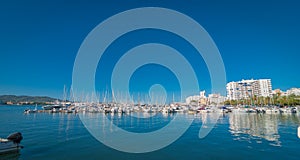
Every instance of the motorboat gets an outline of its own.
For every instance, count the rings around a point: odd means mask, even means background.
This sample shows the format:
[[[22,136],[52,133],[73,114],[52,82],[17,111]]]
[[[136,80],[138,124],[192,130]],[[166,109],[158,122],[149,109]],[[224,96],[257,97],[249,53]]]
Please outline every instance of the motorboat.
[[[35,109],[31,110],[32,109],[26,109],[25,108],[24,113],[28,114],[29,113],[37,113],[38,109],[37,111],[37,105],[36,103]]]

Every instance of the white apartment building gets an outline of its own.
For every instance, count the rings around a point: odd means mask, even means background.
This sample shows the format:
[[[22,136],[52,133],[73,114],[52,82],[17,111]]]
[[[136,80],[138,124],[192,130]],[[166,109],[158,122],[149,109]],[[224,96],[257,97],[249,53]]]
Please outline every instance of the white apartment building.
[[[229,82],[226,86],[227,94],[227,98],[230,100],[234,100],[247,99],[255,95],[258,96],[267,97],[272,95],[272,89],[271,80],[269,79],[262,79],[256,80],[250,79],[252,80],[243,80],[236,82]]]
[[[200,94],[201,95],[198,95],[190,96],[186,98],[186,103],[189,104],[194,101],[203,105],[207,103],[207,97],[205,95],[205,91],[201,91]]]
[[[253,88],[254,94],[255,95],[256,95],[260,97],[268,97],[272,96],[272,89],[271,80],[269,79],[258,79],[260,80],[256,80],[254,84],[254,90]]]
[[[286,93],[288,96],[293,94],[297,96],[300,96],[300,88],[292,88],[288,90],[287,89]]]
[[[222,96],[219,94],[209,94],[208,99],[208,103],[211,104],[216,104],[214,105],[222,104],[226,99],[226,97]]]
[[[200,101],[200,98],[202,98],[198,95],[193,95],[195,96],[190,96],[186,98],[186,103],[189,104],[194,101],[198,101],[196,102]]]
[[[234,82],[230,82],[228,83],[227,83],[226,87],[227,93],[227,97],[229,100],[233,100],[240,99],[239,96],[240,95],[238,89],[239,91],[239,88],[238,83]]]

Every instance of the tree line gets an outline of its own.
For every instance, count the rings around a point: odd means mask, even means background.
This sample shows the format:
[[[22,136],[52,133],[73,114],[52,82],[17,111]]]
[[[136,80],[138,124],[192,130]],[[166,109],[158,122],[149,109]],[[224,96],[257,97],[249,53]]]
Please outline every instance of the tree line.
[[[288,96],[282,96],[279,94],[275,94],[271,97],[260,97],[255,95],[252,97],[246,99],[236,100],[227,100],[223,103],[226,105],[245,105],[266,106],[274,105],[279,106],[293,106],[300,105],[300,96],[297,96],[293,94]]]

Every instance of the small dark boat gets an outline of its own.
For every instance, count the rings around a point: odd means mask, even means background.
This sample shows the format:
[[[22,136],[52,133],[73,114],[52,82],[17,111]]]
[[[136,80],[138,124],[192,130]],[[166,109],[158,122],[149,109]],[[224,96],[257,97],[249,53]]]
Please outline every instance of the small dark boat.
[[[20,142],[22,141],[23,137],[21,133],[19,132],[14,133],[10,134],[7,138],[0,138],[0,154],[3,154],[4,153],[17,151],[22,148],[24,147],[20,146]]]

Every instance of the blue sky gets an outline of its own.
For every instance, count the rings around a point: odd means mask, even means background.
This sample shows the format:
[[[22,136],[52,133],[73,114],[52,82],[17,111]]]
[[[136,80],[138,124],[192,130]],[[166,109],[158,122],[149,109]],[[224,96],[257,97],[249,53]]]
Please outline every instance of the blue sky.
[[[179,1],[175,0],[165,1],[149,0],[145,1],[137,0],[126,1],[122,0],[108,1],[44,1],[13,1],[0,1],[0,66],[1,70],[0,85],[0,94],[35,95],[44,95],[61,98],[63,93],[63,85],[70,87],[72,80],[72,73],[74,61],[78,50],[82,42],[89,32],[100,23],[111,16],[123,11],[139,7],[163,7],[179,11],[191,17],[204,27],[213,39],[218,47],[224,62],[228,81],[235,81],[250,78],[272,78],[273,89],[280,88],[284,90],[294,87],[300,87],[299,61],[300,41],[300,21],[300,3],[295,0],[268,1],[250,0],[241,1],[203,0]],[[190,45],[175,35],[157,30],[143,30],[130,33],[116,40],[108,49],[99,63],[96,76],[96,87],[98,91],[103,91],[108,86],[110,75],[113,65],[125,51],[140,44],[152,42],[163,43],[175,47],[189,60],[198,76],[200,88],[210,92],[210,81],[207,69],[202,59]],[[133,75],[131,85],[132,92],[144,92],[152,83],[163,83],[170,92],[176,92],[178,88],[178,82],[168,70],[160,66],[148,65],[141,68]]]

